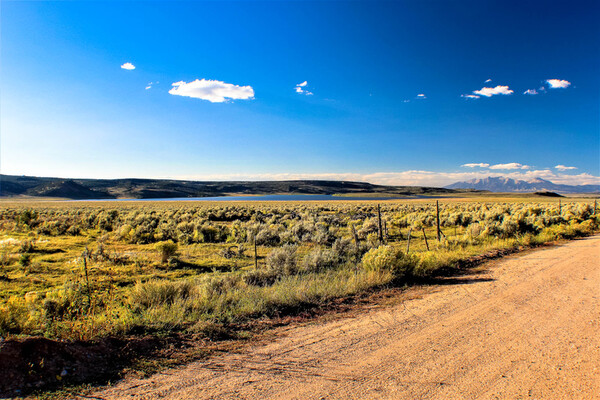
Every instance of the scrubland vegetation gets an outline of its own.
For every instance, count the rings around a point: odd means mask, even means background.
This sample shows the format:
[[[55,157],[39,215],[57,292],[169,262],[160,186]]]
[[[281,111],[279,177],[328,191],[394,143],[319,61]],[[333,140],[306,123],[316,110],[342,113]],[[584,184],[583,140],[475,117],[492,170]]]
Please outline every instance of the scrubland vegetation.
[[[515,202],[504,199],[499,202],[446,200],[440,205],[439,222],[441,231],[438,238],[436,205],[432,201],[383,202],[380,207],[374,202],[288,203],[209,203],[163,202],[77,203],[73,202],[5,203],[0,212],[0,336],[40,335],[52,338],[87,340],[109,335],[179,332],[211,335],[214,331],[234,330],[241,324],[251,320],[293,313],[341,297],[389,284],[401,284],[414,277],[428,277],[442,268],[456,267],[461,260],[494,249],[533,245],[549,241],[586,235],[597,231],[599,221],[592,202],[581,200],[559,205],[556,200]]]

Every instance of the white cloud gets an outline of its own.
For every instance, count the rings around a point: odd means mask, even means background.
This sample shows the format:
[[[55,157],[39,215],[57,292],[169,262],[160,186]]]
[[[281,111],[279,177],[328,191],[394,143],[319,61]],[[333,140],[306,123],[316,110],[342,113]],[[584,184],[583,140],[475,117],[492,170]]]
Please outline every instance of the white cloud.
[[[490,166],[490,164],[486,163],[469,163],[461,165],[461,167],[475,168],[476,167],[486,168]]]
[[[149,85],[144,88],[147,90],[151,89],[151,85]]]
[[[469,99],[479,99],[480,97],[481,96],[469,94],[462,94],[461,97]]]
[[[576,170],[577,168],[577,167],[561,165],[559,164],[560,165],[556,165],[554,168],[561,171],[572,170]]]
[[[566,88],[572,84],[569,81],[557,79],[548,79],[546,81],[551,89],[560,88]]]
[[[485,80],[484,84],[485,83],[488,83],[492,81],[491,77],[490,79]]]
[[[127,62],[121,65],[122,70],[123,69],[128,70],[134,70],[136,68],[132,63],[128,62]]]
[[[547,170],[541,170],[506,172],[482,171],[456,172],[441,172],[418,170],[399,171],[395,172],[353,173],[288,173],[236,174],[170,176],[165,178],[204,180],[225,180],[229,181],[246,180],[252,181],[261,180],[295,180],[299,179],[310,180],[339,180],[369,182],[374,184],[393,185],[430,186],[438,187],[448,185],[460,181],[466,181],[472,179],[480,179],[488,177],[506,177],[518,180],[530,180],[536,178],[542,178],[558,184],[578,185],[589,184],[600,184],[600,177],[584,173],[577,175],[572,175],[557,173]]]
[[[409,99],[405,99],[404,101],[403,99],[403,103],[408,103],[411,101]]]
[[[531,167],[527,165],[523,165],[519,163],[513,163],[500,164],[492,165],[489,168],[494,170],[499,169],[505,170],[524,169],[530,169]]]
[[[425,99],[427,98],[425,94],[418,94],[417,97],[419,99]]]
[[[302,94],[309,95],[313,95],[313,93],[304,89],[307,85],[308,84],[307,81],[304,81],[304,82],[297,84],[294,89],[297,93]]]
[[[539,92],[535,89],[529,89],[524,92],[523,93],[523,94],[532,95],[537,95],[538,93]]]
[[[487,87],[483,87],[483,88],[479,90],[473,91],[474,94],[483,96],[488,97],[501,94],[504,95],[509,95],[515,92],[512,90],[510,90],[508,86],[503,86],[499,85],[493,88]]]
[[[207,100],[213,103],[219,103],[228,101],[228,99],[254,99],[254,89],[250,86],[240,86],[216,80],[197,79],[188,83],[183,81],[172,83],[173,88],[169,92],[170,94]]]

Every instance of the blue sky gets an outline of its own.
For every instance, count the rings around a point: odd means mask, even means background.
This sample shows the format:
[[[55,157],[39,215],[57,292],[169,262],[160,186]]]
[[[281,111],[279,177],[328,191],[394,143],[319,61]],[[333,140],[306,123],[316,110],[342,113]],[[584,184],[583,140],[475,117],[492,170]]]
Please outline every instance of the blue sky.
[[[541,177],[565,184],[600,183],[600,4],[596,1],[419,1],[224,2],[118,1],[1,1],[1,173],[46,176],[105,178],[134,177],[198,179],[282,179],[305,178],[366,180],[374,183],[436,185],[482,176]]]

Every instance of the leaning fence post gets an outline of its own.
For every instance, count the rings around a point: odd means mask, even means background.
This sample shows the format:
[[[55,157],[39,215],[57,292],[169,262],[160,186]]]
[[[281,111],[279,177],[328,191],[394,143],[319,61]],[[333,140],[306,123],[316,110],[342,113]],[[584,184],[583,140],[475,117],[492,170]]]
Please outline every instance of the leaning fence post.
[[[425,241],[427,251],[431,250],[429,248],[427,237],[426,234],[424,227],[422,227],[423,236]]]
[[[383,241],[383,233],[381,217],[381,211],[380,204],[377,205],[378,219],[378,231],[379,241],[381,245]]]
[[[255,269],[258,269],[257,249],[256,238],[256,233],[253,237],[254,255],[254,261]]]

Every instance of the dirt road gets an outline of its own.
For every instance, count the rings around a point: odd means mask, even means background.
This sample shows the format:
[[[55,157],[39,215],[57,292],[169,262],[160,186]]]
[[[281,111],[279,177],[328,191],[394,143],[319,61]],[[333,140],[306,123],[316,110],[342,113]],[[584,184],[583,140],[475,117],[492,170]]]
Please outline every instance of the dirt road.
[[[401,399],[600,399],[600,236],[511,257],[489,264],[484,272],[455,279],[420,298],[385,307],[374,307],[363,312],[320,324],[310,324],[282,329],[272,341],[243,349],[239,353],[221,355],[177,369],[169,370],[144,380],[127,380],[94,395],[104,399],[365,399],[378,398]]]

